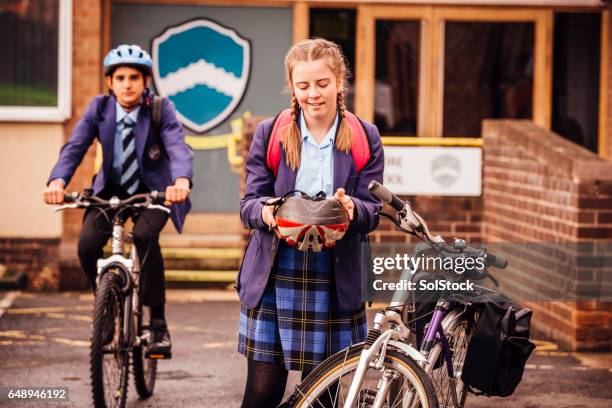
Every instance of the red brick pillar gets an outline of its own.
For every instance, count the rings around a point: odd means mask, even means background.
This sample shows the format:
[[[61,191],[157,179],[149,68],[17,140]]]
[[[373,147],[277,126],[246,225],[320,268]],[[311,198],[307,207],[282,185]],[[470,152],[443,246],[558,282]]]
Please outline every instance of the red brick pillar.
[[[514,243],[522,255],[515,257],[519,269],[516,275],[534,273],[517,280],[526,283],[532,287],[513,287],[517,292],[541,289],[554,289],[553,285],[567,285],[578,292],[581,286],[612,280],[602,268],[593,268],[593,262],[601,261],[606,254],[578,250],[573,252],[571,243],[612,243],[612,163],[605,161],[587,150],[527,121],[485,120],[483,126],[484,148],[484,175],[483,180],[485,237],[487,241]],[[534,311],[533,319],[535,331],[558,342],[565,348],[572,350],[610,349],[611,344],[612,310],[609,303],[571,301],[571,295],[564,301],[532,302],[528,304]],[[535,267],[529,254],[528,243],[558,243],[559,250],[551,254],[537,254],[541,268]],[[565,268],[574,275],[566,275],[561,280],[554,272]]]
[[[72,98],[72,116],[64,125],[66,141],[70,137],[72,130],[85,111],[92,98],[100,93],[100,86],[103,74],[102,67],[103,50],[101,49],[102,39],[102,0],[86,0],[73,2]],[[85,288],[87,284],[78,264],[76,249],[76,244],[80,230],[82,215],[82,211],[65,211],[63,215],[63,234],[60,246],[60,264],[59,285],[60,289],[80,289]],[[69,191],[80,191],[84,188],[90,187],[94,171],[95,146],[92,146],[89,150],[67,189]]]

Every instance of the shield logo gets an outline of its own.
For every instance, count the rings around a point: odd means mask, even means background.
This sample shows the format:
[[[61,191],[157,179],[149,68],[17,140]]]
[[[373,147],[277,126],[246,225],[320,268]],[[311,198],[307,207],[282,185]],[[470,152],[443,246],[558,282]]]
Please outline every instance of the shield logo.
[[[153,79],[158,93],[172,100],[176,107],[178,119],[186,126],[198,133],[206,132],[222,122],[235,110],[244,95],[248,82],[251,64],[251,48],[250,41],[242,37],[234,30],[207,19],[196,19],[167,29],[152,41]]]
[[[431,173],[434,180],[443,187],[447,188],[453,185],[459,178],[461,174],[461,163],[459,159],[450,155],[443,154],[434,158],[431,164]]]

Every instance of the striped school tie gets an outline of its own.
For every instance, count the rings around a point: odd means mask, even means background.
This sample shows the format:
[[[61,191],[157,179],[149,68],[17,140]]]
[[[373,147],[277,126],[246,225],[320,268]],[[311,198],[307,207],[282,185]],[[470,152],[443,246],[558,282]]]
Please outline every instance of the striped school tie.
[[[132,195],[137,189],[139,185],[139,180],[137,156],[135,146],[134,122],[130,117],[126,115],[123,120],[124,126],[122,133],[122,147],[123,145],[121,186],[128,194]]]

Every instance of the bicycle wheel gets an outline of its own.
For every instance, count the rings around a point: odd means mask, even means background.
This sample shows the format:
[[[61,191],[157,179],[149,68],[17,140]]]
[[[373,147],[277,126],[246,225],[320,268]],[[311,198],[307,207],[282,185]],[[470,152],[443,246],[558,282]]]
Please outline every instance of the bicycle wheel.
[[[470,313],[463,313],[464,308],[460,307],[452,309],[447,313],[442,322],[449,345],[452,351],[452,361],[454,377],[452,380],[449,376],[448,367],[446,363],[442,343],[438,342],[432,349],[429,356],[430,367],[434,367],[429,374],[436,392],[437,398],[441,408],[463,408],[467,394],[467,385],[462,382],[461,375],[468,346],[474,331],[474,314]]]
[[[121,347],[124,340],[123,325],[123,297],[121,293],[121,280],[118,275],[108,270],[102,277],[101,282],[96,293],[93,317],[93,329],[90,348],[90,372],[94,407],[124,407],[126,402],[128,385],[129,363],[129,353]]]
[[[377,397],[377,387],[383,376],[389,375],[392,382],[387,395],[378,397],[384,399],[383,406],[387,408],[404,407],[403,396],[416,394],[417,400],[406,406],[426,408],[437,408],[438,406],[432,384],[424,371],[412,359],[389,346],[386,355],[382,370],[369,368],[366,373],[356,403],[358,407],[370,407]],[[343,407],[345,400],[362,352],[365,344],[361,343],[333,355],[318,366],[296,389],[288,401],[290,406],[299,408],[312,407]]]
[[[134,379],[137,392],[141,399],[145,399],[149,397],[153,394],[156,381],[157,364],[157,360],[144,358],[145,350],[144,344],[133,348],[132,354]],[[144,339],[150,340],[151,336],[148,325],[143,325],[143,322],[148,322],[150,317],[150,308],[140,305],[137,317],[136,335]]]

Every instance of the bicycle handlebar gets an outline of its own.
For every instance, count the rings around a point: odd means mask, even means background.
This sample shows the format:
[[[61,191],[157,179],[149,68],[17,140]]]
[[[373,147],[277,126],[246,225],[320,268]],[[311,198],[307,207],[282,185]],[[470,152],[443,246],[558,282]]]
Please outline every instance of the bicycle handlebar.
[[[379,213],[390,219],[400,230],[419,237],[422,239],[430,246],[446,257],[462,257],[466,256],[477,257],[484,257],[486,266],[490,266],[500,269],[505,269],[509,262],[501,256],[489,252],[484,248],[469,247],[465,241],[457,240],[454,244],[449,245],[439,236],[434,237],[430,234],[427,226],[425,222],[417,213],[412,210],[410,202],[402,200],[383,185],[374,180],[369,183],[368,188],[372,194],[384,202],[392,206],[398,213],[395,218],[383,212]]]
[[[398,212],[403,210],[406,204],[406,203],[394,194],[384,186],[378,182],[373,180],[368,184],[368,189],[378,198],[382,201],[392,206]]]
[[[154,201],[160,201],[165,199],[165,193],[161,192],[153,191],[149,193],[136,194],[124,200],[114,197],[108,200],[93,195],[85,194],[81,194],[77,192],[67,193],[64,196],[64,200],[65,204],[56,208],[56,211],[60,211],[69,208],[86,208],[92,206],[107,206],[113,208],[117,208],[129,206],[145,207],[151,209],[158,209],[170,213],[170,209],[161,205],[153,204]]]
[[[486,255],[486,257],[485,261],[488,266],[491,266],[495,268],[501,269],[505,269],[508,265],[508,261],[504,258],[502,256],[493,254],[493,253],[488,251]]]

